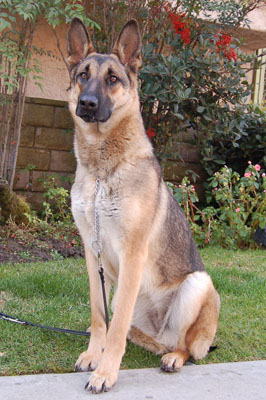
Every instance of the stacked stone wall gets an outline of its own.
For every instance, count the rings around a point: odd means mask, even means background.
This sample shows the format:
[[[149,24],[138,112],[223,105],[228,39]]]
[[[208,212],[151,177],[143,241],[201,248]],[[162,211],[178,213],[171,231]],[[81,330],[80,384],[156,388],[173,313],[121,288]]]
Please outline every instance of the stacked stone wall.
[[[45,199],[43,196],[45,190],[42,183],[47,177],[52,175],[56,177],[58,183],[68,189],[70,188],[72,178],[76,167],[76,163],[73,151],[73,123],[66,102],[50,100],[27,98],[25,105],[17,163],[17,170],[14,187],[15,191],[24,196],[35,209],[40,210]]]

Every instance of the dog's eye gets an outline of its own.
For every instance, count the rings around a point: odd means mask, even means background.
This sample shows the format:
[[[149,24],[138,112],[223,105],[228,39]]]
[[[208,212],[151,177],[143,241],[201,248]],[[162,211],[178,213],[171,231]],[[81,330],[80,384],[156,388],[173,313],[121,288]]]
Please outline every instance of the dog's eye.
[[[83,80],[87,79],[87,74],[84,72],[80,74],[81,79]]]
[[[110,75],[108,79],[109,83],[113,84],[117,82],[118,80],[118,78],[114,75]]]

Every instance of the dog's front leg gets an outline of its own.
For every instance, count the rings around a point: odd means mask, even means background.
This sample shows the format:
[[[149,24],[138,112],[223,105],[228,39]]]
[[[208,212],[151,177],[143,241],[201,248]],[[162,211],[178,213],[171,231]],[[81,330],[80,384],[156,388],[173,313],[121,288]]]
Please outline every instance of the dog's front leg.
[[[133,313],[136,300],[139,290],[141,282],[143,268],[146,257],[144,253],[133,256],[128,254],[123,258],[119,272],[118,285],[117,289],[115,309],[110,327],[108,331],[105,349],[99,364],[97,368],[90,378],[89,382],[86,386],[86,389],[94,393],[99,393],[103,391],[108,391],[114,384],[116,382],[122,357],[125,351],[127,333],[129,328]]]
[[[90,293],[91,315],[91,337],[87,351],[80,354],[75,366],[75,370],[80,371],[90,371],[95,370],[102,356],[106,341],[106,327],[101,284],[98,270],[97,259],[87,246],[85,244],[85,252],[86,262],[90,283]],[[106,284],[106,294],[108,300],[110,288],[110,283],[106,276],[105,278]]]

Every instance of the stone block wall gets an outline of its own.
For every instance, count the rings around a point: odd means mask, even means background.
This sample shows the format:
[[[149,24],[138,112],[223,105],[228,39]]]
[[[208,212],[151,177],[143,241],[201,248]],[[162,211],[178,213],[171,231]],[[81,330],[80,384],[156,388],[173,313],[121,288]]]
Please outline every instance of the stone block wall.
[[[76,165],[73,149],[73,123],[66,102],[50,100],[27,98],[25,105],[23,120],[22,125],[21,138],[17,162],[17,171],[15,179],[14,190],[25,197],[33,207],[35,209],[40,210],[45,199],[43,196],[45,190],[41,182],[49,175],[54,175],[60,184],[69,190]]]
[[[20,145],[17,162],[17,173],[15,179],[14,189],[18,193],[24,196],[34,209],[40,210],[45,199],[43,195],[45,190],[42,184],[47,175],[55,175],[58,183],[68,189],[70,189],[71,181],[75,171],[76,163],[73,151],[73,122],[68,109],[67,102],[31,98],[27,98],[25,106],[22,128]],[[202,183],[204,179],[204,174],[200,164],[200,151],[198,147],[192,144],[193,140],[193,132],[190,134],[185,134],[180,133],[177,138],[178,142],[174,146],[174,153],[179,153],[179,157],[174,157],[166,162],[164,169],[164,174],[165,180],[176,182],[180,182],[187,173],[192,174],[187,171],[194,171],[199,177],[198,182],[195,186],[199,196],[202,197],[203,193],[203,188]]]

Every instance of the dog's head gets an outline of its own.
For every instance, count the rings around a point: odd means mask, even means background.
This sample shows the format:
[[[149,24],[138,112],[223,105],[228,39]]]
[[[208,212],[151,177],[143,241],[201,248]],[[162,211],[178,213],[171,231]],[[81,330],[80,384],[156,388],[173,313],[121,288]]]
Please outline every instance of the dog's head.
[[[130,88],[136,87],[138,67],[141,65],[141,40],[137,22],[134,20],[129,21],[124,27],[121,32],[110,55],[96,53],[87,31],[84,25],[78,18],[74,18],[71,23],[68,33],[68,51],[69,55],[68,60],[72,74],[73,85],[75,88],[76,115],[84,121],[88,123],[108,121],[114,110],[118,110],[128,102],[129,96]]]

